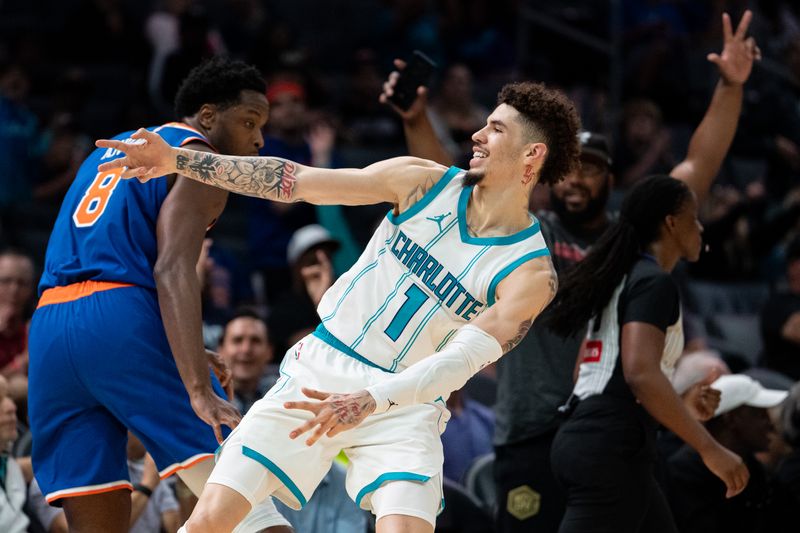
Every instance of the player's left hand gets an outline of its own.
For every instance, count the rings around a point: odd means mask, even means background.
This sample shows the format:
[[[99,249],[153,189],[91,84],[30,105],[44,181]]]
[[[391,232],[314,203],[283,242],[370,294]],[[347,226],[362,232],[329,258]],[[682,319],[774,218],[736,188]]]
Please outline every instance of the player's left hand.
[[[309,411],[316,416],[290,432],[289,437],[293,439],[315,428],[314,432],[307,438],[306,445],[311,446],[324,435],[332,437],[343,431],[350,429],[358,425],[376,409],[376,403],[372,396],[365,390],[349,394],[341,394],[329,393],[306,388],[301,390],[307,397],[320,401],[301,401],[285,402],[284,407],[288,409],[300,409]]]
[[[222,358],[219,354],[213,351],[206,349],[206,353],[210,366],[226,393],[228,400],[232,401],[234,395],[232,373],[226,362]]]
[[[752,19],[752,11],[746,10],[735,32],[733,32],[730,16],[726,13],[723,14],[722,19],[724,42],[721,54],[712,53],[707,55],[707,59],[718,67],[721,76],[726,83],[737,85],[745,84],[752,70],[753,62],[761,59],[761,52],[753,37],[746,38],[748,28]]]

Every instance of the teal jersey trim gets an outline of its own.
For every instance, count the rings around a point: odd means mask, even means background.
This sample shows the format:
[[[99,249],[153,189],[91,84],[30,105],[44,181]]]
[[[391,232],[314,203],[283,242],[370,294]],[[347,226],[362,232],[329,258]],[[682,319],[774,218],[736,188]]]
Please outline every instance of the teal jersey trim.
[[[320,324],[313,333],[313,335],[335,349],[356,360],[371,367],[379,369],[385,372],[392,373],[392,371],[382,367],[363,357],[341,341],[328,331],[323,324]]]
[[[298,501],[303,508],[306,505],[307,501],[303,494],[296,485],[283,470],[257,451],[246,446],[242,446],[242,454],[252,459],[261,464],[271,472],[285,485]]]
[[[276,394],[280,392],[288,383],[292,377],[292,376],[285,372],[284,368],[289,358],[288,352],[282,359],[279,368],[279,377],[278,382],[283,378],[283,383],[276,390],[273,386],[264,396],[271,396]],[[277,386],[277,381],[275,385]],[[296,350],[295,353],[296,356]]]
[[[398,365],[405,357],[412,346],[427,324],[438,310],[442,307],[443,301],[438,301],[428,312],[417,327],[409,340],[406,344],[403,349],[393,361],[391,368],[392,372],[396,371]],[[473,258],[459,275],[457,279],[459,282],[463,280],[476,263],[492,247],[488,246],[484,246]]]
[[[449,168],[436,184],[415,203],[405,211],[396,216],[391,209],[387,214],[387,217],[393,224],[398,225],[408,220],[430,204],[433,199],[445,188],[455,175],[463,170],[454,166]]]
[[[326,322],[335,316],[344,300],[352,290],[358,281],[368,272],[377,267],[381,256],[386,252],[390,244],[399,230],[399,227],[395,227],[388,239],[384,242],[385,246],[379,251],[375,260],[362,269],[352,280],[347,288],[340,297],[331,313],[325,317],[322,318],[322,322]]]
[[[349,346],[354,349],[364,340],[368,330],[372,325],[381,315],[385,311],[389,304],[399,291],[404,281],[412,275],[412,271],[410,270],[401,275],[394,288],[386,298],[383,303],[379,308],[367,321],[363,328],[361,333],[357,339]],[[457,220],[452,220],[441,232],[425,245],[424,250],[429,251],[457,224]]]
[[[455,334],[458,330],[459,329],[453,329],[447,334],[436,348],[435,350],[436,352],[440,351]]]
[[[531,216],[532,220],[532,224],[528,227],[516,233],[510,235],[495,237],[474,237],[469,234],[467,226],[467,208],[474,186],[463,188],[458,201],[458,216],[460,235],[462,242],[475,245],[507,245],[517,243],[535,235],[540,231],[540,225],[538,221]]]
[[[496,289],[500,282],[504,279],[514,270],[523,263],[539,257],[551,255],[547,247],[527,254],[522,256],[505,267],[497,273],[490,283],[487,293],[487,307],[493,305],[496,300]]]
[[[355,501],[356,505],[360,508],[363,497],[379,488],[384,482],[402,480],[426,483],[431,477],[415,473],[407,472],[389,472],[381,475],[374,481],[360,490]]]

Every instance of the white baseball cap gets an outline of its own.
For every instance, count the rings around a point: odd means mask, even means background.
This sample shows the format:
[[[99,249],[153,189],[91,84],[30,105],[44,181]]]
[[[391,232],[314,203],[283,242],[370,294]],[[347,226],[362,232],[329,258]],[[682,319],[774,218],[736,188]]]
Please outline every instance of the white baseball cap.
[[[287,251],[287,259],[290,264],[295,263],[303,253],[315,246],[323,244],[329,244],[333,250],[338,249],[340,245],[339,241],[334,238],[327,229],[318,224],[310,224],[295,231],[288,244]]]
[[[744,405],[761,408],[767,408],[779,405],[788,396],[788,391],[782,390],[766,389],[757,381],[746,375],[738,374],[723,375],[711,384],[711,388],[719,390],[721,394],[720,403],[715,412],[715,417]]]

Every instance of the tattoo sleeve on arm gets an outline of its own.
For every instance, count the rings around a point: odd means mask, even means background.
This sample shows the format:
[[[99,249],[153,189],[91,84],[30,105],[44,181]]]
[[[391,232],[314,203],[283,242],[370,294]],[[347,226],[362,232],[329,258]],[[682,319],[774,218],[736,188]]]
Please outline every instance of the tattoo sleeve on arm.
[[[405,200],[405,209],[414,204],[422,198],[434,185],[434,178],[429,177],[422,183],[417,185],[410,191]]]
[[[548,281],[549,297],[542,309],[539,310],[539,314],[555,297],[558,289],[558,277],[551,258],[549,256],[545,256],[549,264],[549,277]]]
[[[179,151],[176,157],[176,167],[180,173],[192,179],[237,193],[273,200],[287,202],[301,201],[294,195],[297,167],[295,163],[280,158],[258,157],[239,157],[232,159],[209,153],[203,152]]]
[[[507,353],[519,344],[525,336],[530,328],[533,321],[529,319],[524,321],[520,323],[518,330],[515,336],[502,345],[503,354]]]

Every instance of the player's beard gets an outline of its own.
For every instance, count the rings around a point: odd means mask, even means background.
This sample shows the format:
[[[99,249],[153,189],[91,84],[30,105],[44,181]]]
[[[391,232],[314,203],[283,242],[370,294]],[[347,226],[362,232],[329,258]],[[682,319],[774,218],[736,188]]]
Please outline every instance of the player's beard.
[[[551,208],[556,212],[563,223],[567,226],[581,226],[595,219],[601,213],[605,211],[610,191],[610,180],[606,179],[605,183],[596,196],[589,198],[584,208],[579,211],[570,211],[563,200],[557,197],[554,192],[550,189],[550,198]]]
[[[478,184],[482,181],[485,176],[485,170],[467,170],[466,174],[462,182],[462,186],[465,188],[473,186]]]

